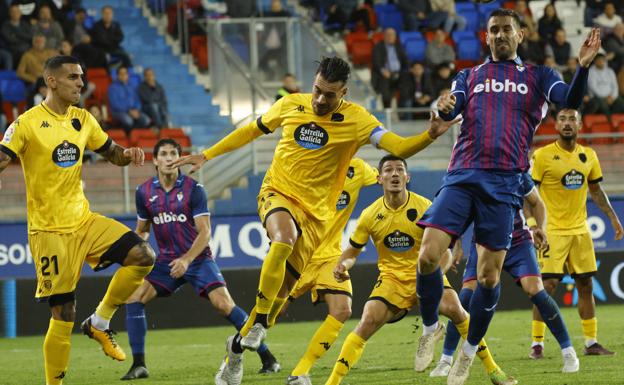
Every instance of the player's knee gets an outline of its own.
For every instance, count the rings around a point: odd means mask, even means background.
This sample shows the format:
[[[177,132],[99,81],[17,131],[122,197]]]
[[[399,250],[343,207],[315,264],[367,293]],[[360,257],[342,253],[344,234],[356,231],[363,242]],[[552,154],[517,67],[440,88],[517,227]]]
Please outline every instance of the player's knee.
[[[273,233],[271,237],[271,241],[278,242],[290,245],[293,248],[297,239],[297,234],[294,232],[286,230],[281,230]]]
[[[439,247],[431,242],[427,242],[422,244],[420,249],[419,256],[419,266],[426,268],[428,270],[432,270],[436,268],[439,264],[440,259],[442,254],[439,250]]]
[[[458,324],[462,322],[466,319],[466,314],[463,308],[460,303],[449,303],[446,301],[441,301],[439,308],[439,313],[445,316],[451,320],[454,324]]]
[[[589,296],[593,295],[593,285],[592,278],[590,277],[587,277],[583,278],[579,278],[575,279],[577,288],[580,296]]]
[[[345,322],[351,317],[352,313],[351,307],[345,304],[346,305],[338,306],[330,310],[330,315],[334,318],[340,322],[344,323]]]
[[[76,305],[74,293],[68,293],[64,294],[56,295],[51,296],[48,300],[52,315],[53,319],[60,320],[67,322],[74,322],[75,318],[76,309]]]
[[[545,289],[549,294],[553,294],[556,288],[558,283],[556,279],[546,279],[548,280],[544,280],[543,283]]]
[[[227,296],[220,296],[211,301],[213,305],[219,314],[223,316],[226,316],[230,314],[235,305],[231,297]]]
[[[499,282],[500,278],[496,271],[486,271],[484,272],[478,276],[478,281],[481,286],[490,289],[494,288]]]
[[[373,335],[374,331],[378,329],[382,321],[381,317],[377,317],[373,315],[367,315],[361,319],[358,325],[356,331],[359,336],[366,335]]]
[[[154,265],[155,260],[156,256],[154,251],[147,241],[143,241],[132,248],[128,253],[128,255],[124,262],[124,265],[146,266],[150,266]]]

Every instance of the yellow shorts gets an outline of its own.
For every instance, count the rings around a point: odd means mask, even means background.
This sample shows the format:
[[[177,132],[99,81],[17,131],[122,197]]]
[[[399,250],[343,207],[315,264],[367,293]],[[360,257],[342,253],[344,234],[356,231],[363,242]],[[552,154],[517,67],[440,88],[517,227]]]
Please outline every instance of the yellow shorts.
[[[564,275],[564,264],[568,273],[573,277],[593,276],[597,270],[596,260],[592,238],[589,233],[574,235],[556,235],[548,234],[548,241],[549,245],[546,249],[539,251],[538,260],[543,278],[557,278],[561,279]]]
[[[300,278],[290,294],[290,298],[294,299],[298,298],[307,292],[311,290],[311,298],[313,303],[316,304],[323,301],[323,294],[342,294],[352,297],[352,289],[351,280],[347,280],[343,282],[339,282],[334,278],[333,271],[340,256],[336,256],[336,258],[318,261],[313,260],[308,263]]]
[[[85,260],[95,271],[100,270],[116,262],[122,262],[126,255],[128,250],[122,255],[116,253],[110,257],[100,258],[123,236],[128,233],[134,234],[129,228],[121,223],[98,214],[92,213],[82,226],[76,232],[64,234],[49,232],[37,232],[29,234],[29,243],[35,265],[37,278],[37,288],[35,297],[40,301],[44,301],[52,295],[71,293],[75,290]],[[115,258],[123,258],[115,261]]]
[[[418,298],[416,292],[416,274],[414,271],[414,278],[409,280],[400,279],[394,275],[386,274],[380,274],[370,295],[368,300],[378,300],[383,302],[391,308],[404,311],[403,316],[413,307],[418,304]],[[451,288],[450,283],[444,274],[443,276],[443,283],[445,288]],[[395,322],[401,318],[390,321]]]
[[[285,211],[289,213],[295,222],[299,235],[294,247],[293,251],[287,261],[286,268],[295,278],[299,279],[308,262],[320,244],[326,230],[326,226],[327,222],[319,220],[311,216],[296,203],[280,193],[270,188],[262,187],[258,196],[258,211],[260,219],[265,226],[266,219],[272,214],[279,211]]]

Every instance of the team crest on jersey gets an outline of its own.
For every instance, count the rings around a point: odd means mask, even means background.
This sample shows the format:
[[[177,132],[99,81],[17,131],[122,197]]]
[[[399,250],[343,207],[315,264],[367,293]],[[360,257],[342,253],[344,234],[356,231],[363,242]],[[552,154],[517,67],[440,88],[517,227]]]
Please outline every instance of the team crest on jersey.
[[[345,209],[349,204],[350,202],[350,194],[343,190],[339,197],[336,205],[336,209],[339,210]]]
[[[318,149],[324,146],[329,141],[329,136],[326,130],[319,126],[315,122],[311,122],[306,124],[301,125],[295,130],[294,134],[294,138],[297,143],[302,147],[308,149]]]
[[[400,230],[395,230],[394,232],[388,235],[384,239],[384,245],[389,249],[393,251],[400,252],[404,252],[409,250],[413,247],[415,243],[413,238],[409,235],[399,231]]]
[[[418,212],[417,210],[412,208],[413,209],[408,209],[406,215],[408,219],[408,220],[412,222],[416,220],[418,216]]]
[[[65,168],[70,167],[76,164],[80,158],[80,149],[76,145],[65,140],[53,150],[52,157],[53,162],[59,166]]]
[[[183,192],[178,192],[177,195],[177,199],[180,203],[183,200],[184,196]]]
[[[587,157],[585,153],[580,153],[579,156],[579,160],[580,158],[581,162],[585,163],[587,161]]]
[[[523,72],[524,71],[526,67],[525,67],[522,65],[516,65],[516,67],[519,72]]]
[[[585,178],[583,174],[574,169],[564,175],[561,180],[562,185],[567,189],[572,190],[576,190],[582,187],[584,183]]]

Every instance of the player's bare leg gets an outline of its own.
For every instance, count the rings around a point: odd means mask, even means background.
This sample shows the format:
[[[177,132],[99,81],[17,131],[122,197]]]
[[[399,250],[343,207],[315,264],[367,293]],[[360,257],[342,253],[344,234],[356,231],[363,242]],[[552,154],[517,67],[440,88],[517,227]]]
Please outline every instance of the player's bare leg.
[[[612,355],[615,353],[603,347],[597,340],[597,321],[595,313],[595,302],[593,294],[593,281],[592,277],[576,277],[575,281],[578,293],[578,312],[581,319],[585,342],[584,355]]]
[[[107,292],[94,313],[82,323],[81,328],[84,334],[98,342],[107,356],[120,361],[125,360],[126,356],[114,337],[115,332],[109,328],[110,319],[121,305],[125,304],[127,300],[143,282],[143,278],[150,272],[154,264],[155,253],[146,241],[141,242],[132,247],[124,259],[122,265],[113,276],[109,285]]]
[[[322,324],[313,335],[303,356],[291,373],[287,380],[287,385],[307,385],[311,384],[309,376],[309,372],[312,367],[332,346],[343,327],[345,322],[351,317],[351,297],[344,294],[334,294],[326,293],[322,296],[328,307],[328,315]]]

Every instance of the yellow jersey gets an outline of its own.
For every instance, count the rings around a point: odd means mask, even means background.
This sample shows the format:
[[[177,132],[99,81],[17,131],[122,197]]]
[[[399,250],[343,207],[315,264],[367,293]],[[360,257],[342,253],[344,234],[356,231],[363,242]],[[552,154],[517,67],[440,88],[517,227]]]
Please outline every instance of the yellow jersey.
[[[602,173],[598,157],[593,149],[577,144],[573,152],[568,152],[562,148],[555,142],[535,151],[532,157],[532,165],[531,176],[539,185],[540,194],[546,205],[548,217],[547,224],[547,231],[552,234],[559,235],[571,235],[587,233],[588,229],[586,222],[587,218],[586,202],[587,198],[588,183],[596,183],[602,181]]]
[[[336,212],[334,216],[328,224],[326,235],[318,249],[312,257],[312,261],[322,261],[335,259],[341,255],[342,251],[342,234],[348,222],[357,202],[361,188],[377,183],[377,179],[378,171],[360,158],[353,158],[349,165],[343,189],[336,204]]]
[[[312,216],[320,220],[331,219],[335,211],[336,203],[343,189],[350,161],[360,147],[369,143],[375,133],[385,131],[378,120],[361,106],[343,100],[336,110],[323,116],[315,115],[312,108],[312,95],[299,93],[285,96],[277,101],[266,113],[257,119],[256,123],[259,129],[266,133],[271,133],[279,127],[283,128],[282,136],[277,146],[272,163],[264,178],[263,186],[273,189],[293,200]]]
[[[391,209],[386,203],[384,197],[381,197],[363,211],[358,221],[356,229],[350,238],[350,242],[353,247],[360,248],[364,247],[370,235],[378,253],[378,266],[380,273],[392,275],[403,281],[415,280],[418,256],[424,230],[416,224],[431,204],[431,201],[408,190],[407,200],[402,206],[396,209]]]
[[[10,125],[0,143],[2,151],[14,158],[20,158],[24,174],[27,193],[28,232],[48,231],[46,232],[71,233],[78,229],[90,214],[89,204],[84,194],[81,181],[82,159],[85,148],[95,151],[105,148],[110,145],[110,140],[93,116],[86,110],[71,106],[65,115],[59,115],[52,111],[44,102],[22,114]]]

